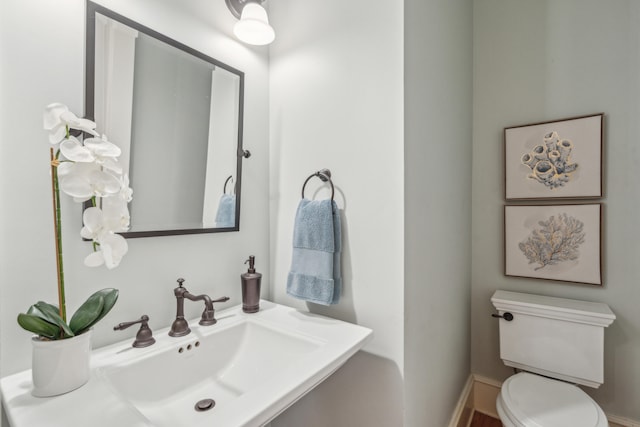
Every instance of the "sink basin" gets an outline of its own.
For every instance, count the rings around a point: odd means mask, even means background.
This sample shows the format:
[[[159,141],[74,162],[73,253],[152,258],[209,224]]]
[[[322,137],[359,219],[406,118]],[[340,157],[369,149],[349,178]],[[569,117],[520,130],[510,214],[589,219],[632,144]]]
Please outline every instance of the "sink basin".
[[[280,375],[286,375],[287,368],[297,363],[307,355],[317,350],[326,342],[264,324],[246,317],[239,322],[229,326],[223,326],[213,333],[199,337],[195,335],[180,346],[176,346],[124,364],[99,371],[112,387],[154,424],[159,427],[190,426],[207,417],[194,409],[195,404],[204,399],[213,399],[216,405],[210,409],[213,413],[244,394],[268,382],[277,382]]]
[[[38,399],[25,392],[24,377],[19,387],[22,393],[12,400],[11,379],[15,384],[23,373],[3,379],[1,383],[5,408],[14,427],[44,424],[38,423],[37,414],[41,413],[46,425],[88,425],[77,417],[77,408],[81,405],[89,405],[91,425],[114,425],[172,427],[222,426],[227,427],[264,425],[336,370],[371,338],[370,329],[261,300],[261,310],[254,314],[244,314],[239,306],[217,313],[218,323],[212,326],[199,326],[196,320],[190,321],[191,334],[178,338],[168,337],[167,330],[155,331],[156,344],[143,349],[132,349],[129,340],[95,351],[92,357],[92,376],[88,384],[74,392],[51,399]],[[65,420],[64,404],[69,404],[69,411],[75,411],[75,420]],[[51,410],[59,414],[52,418]],[[56,405],[47,404],[56,399]]]

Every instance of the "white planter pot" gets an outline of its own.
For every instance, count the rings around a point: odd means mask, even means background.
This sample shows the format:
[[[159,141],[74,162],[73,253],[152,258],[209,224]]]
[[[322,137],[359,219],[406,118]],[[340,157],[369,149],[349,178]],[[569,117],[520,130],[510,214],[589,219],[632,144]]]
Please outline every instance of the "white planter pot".
[[[32,395],[38,397],[48,397],[63,394],[79,388],[88,381],[90,373],[91,336],[92,329],[82,334],[68,339],[49,341],[41,340],[37,337],[32,338],[32,376],[33,386]]]

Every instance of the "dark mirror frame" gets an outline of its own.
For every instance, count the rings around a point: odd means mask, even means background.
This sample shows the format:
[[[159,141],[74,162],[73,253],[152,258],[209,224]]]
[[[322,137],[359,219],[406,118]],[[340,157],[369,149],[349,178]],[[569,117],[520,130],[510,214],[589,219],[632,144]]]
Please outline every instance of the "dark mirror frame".
[[[95,60],[95,13],[101,14],[156,39],[232,73],[239,77],[239,97],[236,176],[236,189],[235,223],[234,227],[177,229],[146,231],[131,231],[118,233],[127,238],[193,234],[239,231],[242,172],[242,160],[251,154],[243,149],[244,76],[243,72],[198,51],[98,4],[87,0],[86,7],[86,35],[85,58],[85,117],[94,121]],[[91,205],[84,205],[83,210]]]

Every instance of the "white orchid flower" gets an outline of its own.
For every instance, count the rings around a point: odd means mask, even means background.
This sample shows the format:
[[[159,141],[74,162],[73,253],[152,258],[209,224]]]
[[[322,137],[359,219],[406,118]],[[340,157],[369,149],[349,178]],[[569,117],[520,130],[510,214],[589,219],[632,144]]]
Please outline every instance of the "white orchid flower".
[[[60,189],[65,193],[69,195],[79,202],[85,201],[95,196],[100,197],[104,197],[116,194],[121,190],[121,182],[116,176],[104,170],[95,163],[85,163],[80,162],[71,164],[63,169],[63,176],[59,175],[60,183]]]
[[[123,257],[128,252],[128,246],[126,240],[120,235],[114,233],[110,228],[112,219],[107,216],[100,208],[92,207],[85,210],[83,216],[84,226],[81,231],[81,236],[86,239],[89,239],[99,244],[99,250],[88,255],[85,259],[85,265],[92,267],[100,266],[104,264],[107,268],[112,269],[118,266]]]
[[[84,139],[84,146],[92,155],[97,163],[104,168],[113,172],[118,175],[122,174],[122,169],[117,162],[117,158],[121,155],[121,149],[115,144],[107,140],[106,134],[100,137]]]
[[[85,163],[94,162],[96,159],[92,152],[88,148],[84,147],[78,139],[72,136],[69,137],[69,138],[62,141],[60,145],[60,151],[65,158],[71,161],[76,162],[81,162]]]
[[[61,153],[69,160],[76,162],[95,162],[100,165],[119,174],[123,171],[117,163],[117,158],[121,153],[121,149],[116,145],[107,140],[106,134],[98,138],[87,138],[82,144],[76,137],[71,137],[63,141],[60,146]]]
[[[112,233],[106,233],[100,241],[100,250],[90,253],[84,260],[85,265],[89,267],[97,267],[104,264],[109,270],[117,267],[128,250],[128,246],[125,238],[120,235]]]
[[[60,179],[72,172],[73,168],[74,168],[75,164],[71,162],[60,162],[60,163],[57,168],[57,174],[59,179]]]
[[[60,144],[59,151],[51,161],[51,165],[56,167],[52,178],[54,182],[54,198],[59,197],[59,190],[73,197],[76,202],[83,202],[93,198],[94,206],[97,202],[101,208],[93,207],[86,209],[83,215],[84,225],[80,233],[82,237],[93,242],[94,251],[85,258],[85,265],[93,267],[104,265],[110,269],[117,267],[128,250],[128,246],[124,237],[115,233],[128,230],[130,221],[128,204],[132,199],[133,190],[129,186],[129,179],[116,160],[122,153],[118,146],[108,141],[105,135],[100,135],[96,130],[96,124],[91,120],[79,118],[60,102],[46,106],[43,116],[43,128],[48,131],[50,144]],[[69,129],[75,129],[95,136],[81,141],[70,134]],[[59,240],[61,235],[59,223],[56,223],[55,231]],[[59,278],[59,285],[63,287],[63,281]]]
[[[84,141],[84,145],[95,154],[99,158],[105,157],[116,158],[121,154],[121,149],[117,145],[112,143],[108,141],[106,135],[103,134],[99,137],[89,138]]]
[[[131,202],[133,198],[133,190],[129,185],[129,179],[128,174],[124,174],[121,179],[121,190],[119,194],[119,197],[127,203]]]
[[[60,116],[61,121],[71,129],[76,129],[97,136],[100,134],[95,130],[96,126],[96,123],[88,119],[82,118],[78,118],[75,114],[70,111],[64,111]]]
[[[128,203],[133,199],[133,191],[129,186],[129,178],[127,174],[124,174],[120,179],[121,188],[118,194],[113,196],[102,199],[103,206],[103,210],[109,218],[108,222],[114,231],[128,231],[130,224],[130,214],[128,208]]]
[[[69,111],[67,106],[63,104],[59,103],[53,103],[46,106],[43,115],[43,126],[45,130],[51,130],[57,126],[61,123],[60,115],[64,112]]]
[[[101,251],[103,254],[105,264],[108,269],[112,269],[118,266],[124,256],[128,251],[128,245],[125,238],[121,235],[110,232],[101,238],[100,245]]]
[[[101,209],[97,207],[91,207],[84,210],[83,215],[83,223],[84,225],[80,233],[82,238],[98,242],[100,235],[106,233],[103,224],[103,213]]]
[[[104,264],[105,263],[104,258],[104,256],[102,252],[98,250],[99,251],[92,252],[88,255],[85,257],[84,262],[85,266],[90,267],[98,267]]]
[[[66,135],[66,128],[62,122],[60,117],[63,112],[68,111],[68,107],[59,103],[54,103],[46,106],[43,116],[43,126],[45,130],[49,131],[49,140],[51,144],[58,144]]]
[[[60,187],[62,191],[73,197],[76,202],[83,202],[95,196],[102,197],[118,194],[122,189],[123,184],[120,176],[122,169],[117,162],[117,158],[121,153],[120,148],[106,139],[104,135],[100,138],[89,138],[85,140],[83,145],[76,137],[69,137],[60,144],[60,153],[71,162],[61,162],[58,172],[60,179]]]
[[[93,121],[87,119],[79,118],[69,110],[66,105],[59,103],[54,103],[46,106],[43,116],[43,126],[45,130],[49,131],[49,140],[51,144],[56,144],[62,141],[67,136],[67,127],[71,129],[76,129],[96,136],[100,135],[95,131],[96,125]]]
[[[103,214],[103,223],[106,228],[115,232],[121,232],[129,230],[130,220],[130,214],[128,208],[128,201],[117,195],[114,196],[103,198],[101,202]]]

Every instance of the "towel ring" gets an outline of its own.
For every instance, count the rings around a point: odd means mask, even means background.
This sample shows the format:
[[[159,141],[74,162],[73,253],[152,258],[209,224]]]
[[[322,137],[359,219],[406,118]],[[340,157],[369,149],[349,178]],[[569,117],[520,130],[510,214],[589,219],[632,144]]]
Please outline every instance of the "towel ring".
[[[304,200],[304,191],[307,183],[311,178],[316,177],[320,178],[324,182],[329,182],[331,186],[331,200],[334,201],[334,187],[333,183],[331,179],[331,171],[328,169],[323,169],[310,175],[304,182],[302,189],[302,197]]]
[[[232,175],[230,175],[225,181],[223,189],[223,194],[226,194],[226,190],[227,184],[231,179],[232,181]],[[234,184],[234,188],[235,190],[235,186]]]

